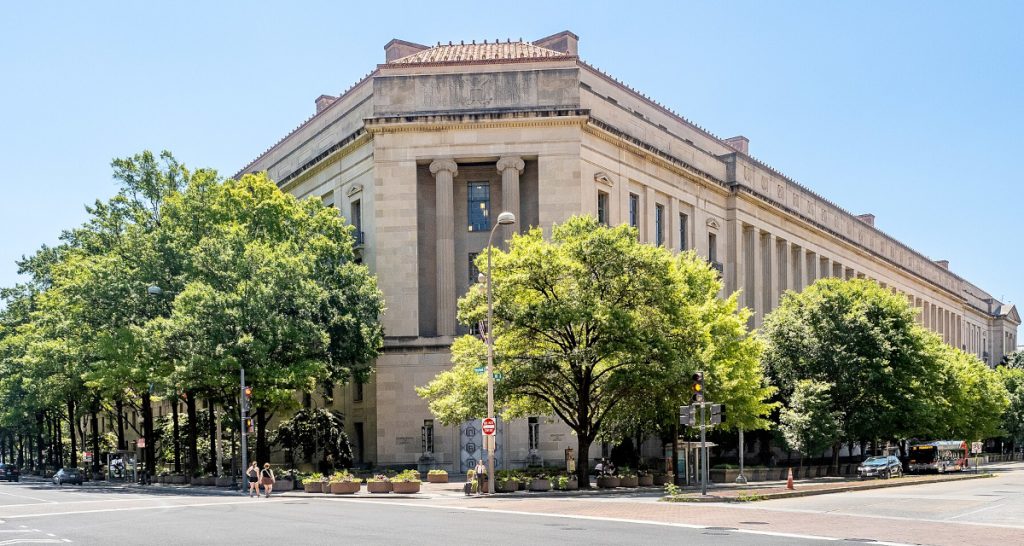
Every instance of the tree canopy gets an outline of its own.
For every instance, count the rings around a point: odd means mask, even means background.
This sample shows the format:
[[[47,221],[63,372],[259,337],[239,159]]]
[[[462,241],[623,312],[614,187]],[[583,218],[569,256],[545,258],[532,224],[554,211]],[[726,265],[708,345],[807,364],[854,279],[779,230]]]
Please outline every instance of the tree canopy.
[[[737,311],[735,298],[718,299],[721,283],[713,269],[690,252],[676,257],[663,248],[638,243],[636,230],[626,226],[608,228],[589,217],[574,217],[552,228],[550,240],[537,227],[510,241],[508,251],[494,250],[492,274],[494,305],[495,370],[503,376],[496,388],[496,402],[505,416],[553,415],[567,424],[577,435],[580,477],[587,473],[586,457],[590,446],[604,428],[627,419],[629,408],[651,408],[652,393],[664,393],[664,400],[682,400],[688,377],[695,370],[706,369],[709,399],[719,396],[734,404],[737,423],[753,428],[764,425],[770,407],[764,401],[773,392],[764,384],[758,361],[761,345],[745,330],[746,312]],[[485,377],[473,371],[486,361],[486,346],[478,336],[468,335],[457,338],[452,347],[453,367],[419,390],[440,422],[450,424],[483,416],[486,398]],[[486,317],[486,287],[478,283],[459,302],[459,321],[475,325]],[[481,254],[476,265],[486,272],[486,256]]]

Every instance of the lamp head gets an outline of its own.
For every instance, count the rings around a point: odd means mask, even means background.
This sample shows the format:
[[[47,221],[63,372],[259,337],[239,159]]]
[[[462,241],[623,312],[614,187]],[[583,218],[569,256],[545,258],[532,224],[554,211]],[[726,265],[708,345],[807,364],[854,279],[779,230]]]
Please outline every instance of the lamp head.
[[[477,282],[481,284],[487,283],[486,282],[486,275],[482,273],[478,273]]]
[[[497,219],[497,223],[500,225],[510,225],[516,223],[516,218],[514,214],[510,212],[507,211],[500,213]]]

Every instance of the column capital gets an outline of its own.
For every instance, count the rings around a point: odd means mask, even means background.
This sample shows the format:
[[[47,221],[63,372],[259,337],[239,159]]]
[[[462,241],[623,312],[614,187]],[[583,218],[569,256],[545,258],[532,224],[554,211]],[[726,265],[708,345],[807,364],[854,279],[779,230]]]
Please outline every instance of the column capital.
[[[435,159],[429,166],[430,173],[436,176],[438,172],[443,171],[450,172],[453,177],[457,175],[457,163],[452,159]]]
[[[516,169],[517,174],[521,174],[524,169],[525,165],[524,161],[519,156],[504,156],[499,159],[496,164],[496,167],[499,173],[503,173],[509,169]]]

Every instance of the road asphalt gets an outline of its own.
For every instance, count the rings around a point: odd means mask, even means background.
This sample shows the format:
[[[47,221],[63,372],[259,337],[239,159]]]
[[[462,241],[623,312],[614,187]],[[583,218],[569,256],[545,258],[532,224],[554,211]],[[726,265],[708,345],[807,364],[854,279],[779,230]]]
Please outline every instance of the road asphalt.
[[[353,541],[359,544],[523,544],[809,544],[818,542],[916,544],[1016,544],[1024,534],[1024,463],[997,466],[994,478],[731,505],[693,505],[659,502],[655,494],[603,495],[569,498],[543,497],[463,497],[443,488],[415,496],[347,497],[295,494],[256,499],[218,490],[96,485],[58,487],[44,482],[0,483],[0,545],[39,543],[118,544],[322,544]]]

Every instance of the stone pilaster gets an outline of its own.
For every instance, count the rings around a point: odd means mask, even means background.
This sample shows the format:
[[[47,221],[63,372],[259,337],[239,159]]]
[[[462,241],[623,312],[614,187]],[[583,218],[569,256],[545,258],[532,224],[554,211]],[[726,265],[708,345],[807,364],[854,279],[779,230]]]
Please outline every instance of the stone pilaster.
[[[502,228],[503,239],[510,240],[513,234],[519,232],[519,227],[523,224],[520,212],[520,177],[525,166],[524,162],[520,157],[512,156],[507,156],[499,159],[496,165],[498,171],[502,177],[502,208],[501,212],[512,212],[516,218],[516,223]]]
[[[779,277],[780,270],[779,263],[779,239],[774,233],[768,233],[768,246],[765,253],[766,261],[765,265],[768,272],[768,280],[767,284],[768,288],[768,296],[765,308],[765,314],[769,313],[778,307],[779,297],[779,288],[780,284]]]
[[[763,239],[761,230],[757,226],[751,226],[752,246],[751,244],[752,254],[750,258],[753,265],[753,292],[748,298],[749,305],[753,310],[755,314],[755,326],[759,327],[762,325],[765,312],[765,298],[764,293],[765,289],[763,247]]]
[[[454,265],[454,224],[453,181],[457,171],[456,161],[449,159],[437,159],[430,164],[429,169],[436,179],[436,224],[437,240],[436,245],[437,309],[437,336],[454,336],[456,328],[456,305]]]

